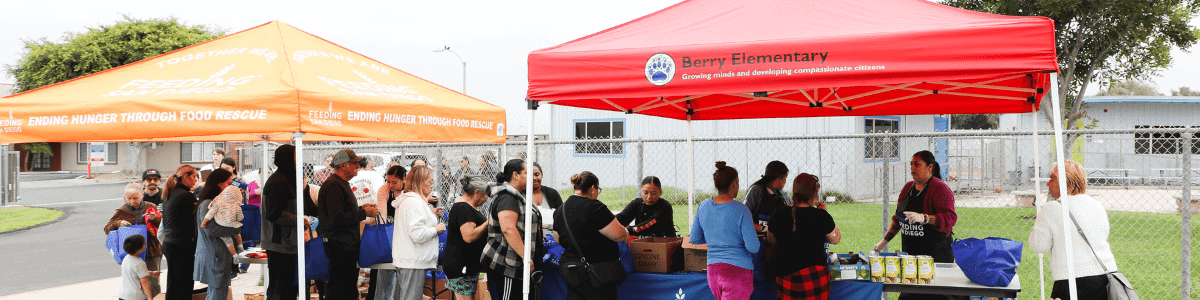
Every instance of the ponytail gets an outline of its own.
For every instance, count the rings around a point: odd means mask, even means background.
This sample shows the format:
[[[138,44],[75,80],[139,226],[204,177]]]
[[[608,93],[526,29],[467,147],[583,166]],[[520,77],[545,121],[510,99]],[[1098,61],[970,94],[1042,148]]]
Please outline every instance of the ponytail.
[[[189,165],[182,165],[177,168],[174,174],[168,177],[164,186],[166,193],[168,199],[173,190],[181,183],[183,176],[188,176],[188,173],[193,173],[189,176],[194,176],[195,168]]]

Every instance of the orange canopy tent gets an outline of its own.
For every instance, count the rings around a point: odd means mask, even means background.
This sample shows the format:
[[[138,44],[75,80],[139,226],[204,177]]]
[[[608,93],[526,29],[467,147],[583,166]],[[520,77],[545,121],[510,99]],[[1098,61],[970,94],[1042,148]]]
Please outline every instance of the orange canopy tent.
[[[268,139],[278,135],[295,140],[297,161],[303,161],[303,141],[400,141],[423,142],[480,142],[499,143],[505,140],[505,113],[503,109],[421,79],[280,22],[275,21],[233,34],[126,65],[0,99],[0,107],[8,111],[8,119],[0,118],[0,143],[100,141],[219,141]],[[305,248],[298,247],[298,281],[303,281]],[[303,218],[297,218],[297,236],[303,236]],[[296,183],[302,180],[302,164],[297,164]],[[303,212],[302,199],[297,198],[297,207]],[[298,184],[296,195],[304,193]]]
[[[424,80],[278,21],[274,21],[250,29],[133,63],[0,99],[8,118],[0,117],[0,143],[92,141],[205,141],[258,140],[266,136],[304,131],[306,141],[321,141],[503,142],[505,138],[505,114],[503,109]]]

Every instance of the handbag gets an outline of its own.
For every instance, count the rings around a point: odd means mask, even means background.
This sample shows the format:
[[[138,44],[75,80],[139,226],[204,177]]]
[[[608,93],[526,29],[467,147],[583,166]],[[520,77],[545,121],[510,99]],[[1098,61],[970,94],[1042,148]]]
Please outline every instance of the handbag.
[[[1117,271],[1109,271],[1104,263],[1100,261],[1099,256],[1091,246],[1090,242],[1073,216],[1068,213],[1078,232],[1087,244],[1107,274],[1108,280],[1108,299],[1113,300],[1140,300],[1140,298],[1128,279],[1121,273]]]
[[[996,237],[990,237],[985,239],[969,238],[956,241],[952,244],[954,258],[965,276],[973,282],[986,286],[1000,287],[1008,286],[1016,275],[1016,270],[1020,264],[1023,246],[1022,242]]]
[[[582,252],[568,222],[563,226],[567,228],[568,235],[571,239],[572,243],[580,257],[577,261],[573,259],[565,259],[561,260],[561,268],[563,276],[569,285],[574,285],[578,286],[588,284],[592,287],[597,289],[615,286],[625,281],[627,275],[624,266],[619,259],[614,261],[603,262],[592,264],[587,261]],[[563,214],[563,220],[568,220],[565,215],[565,206],[561,206],[557,212]]]
[[[382,224],[382,218],[377,218],[377,225],[368,225],[364,228],[360,242],[359,254],[359,258],[358,262],[360,266],[366,267],[377,264],[384,263],[390,263],[393,261],[392,254],[392,246],[394,234],[394,224],[390,223]]]
[[[142,221],[143,218],[138,218],[133,225],[125,226],[109,231],[106,237],[106,247],[119,266],[127,254],[123,248],[124,240],[128,237],[137,234],[141,234],[146,240],[143,242],[149,243],[148,239],[150,239],[148,228]],[[148,251],[141,251],[140,258],[145,260]]]

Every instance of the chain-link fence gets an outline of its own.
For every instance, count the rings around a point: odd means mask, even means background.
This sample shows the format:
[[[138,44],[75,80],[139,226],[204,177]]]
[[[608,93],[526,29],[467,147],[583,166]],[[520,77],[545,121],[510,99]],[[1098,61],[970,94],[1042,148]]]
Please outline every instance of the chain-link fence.
[[[933,133],[880,133],[812,136],[695,138],[693,146],[695,204],[715,194],[712,178],[715,161],[724,161],[739,171],[740,199],[770,161],[782,161],[791,169],[784,191],[791,191],[791,179],[802,172],[819,176],[823,198],[844,234],[843,242],[830,250],[839,252],[868,251],[880,239],[903,186],[912,179],[909,163],[913,154],[926,149],[934,153],[946,183],[954,192],[958,222],[954,229],[954,237],[1002,237],[1026,242],[1037,215],[1036,203],[1047,199],[1045,181],[1053,162],[1053,137],[1050,131],[1041,131],[1035,142],[1032,132],[960,131]],[[1088,170],[1089,194],[1105,206],[1111,227],[1109,241],[1119,266],[1145,299],[1155,299],[1200,298],[1200,293],[1190,292],[1190,284],[1199,281],[1197,258],[1192,250],[1199,227],[1189,216],[1200,209],[1200,204],[1183,205],[1180,199],[1197,199],[1196,192],[1187,193],[1200,177],[1200,166],[1193,166],[1194,154],[1200,154],[1200,128],[1069,131],[1074,158]],[[597,140],[536,141],[534,150],[542,175],[541,184],[558,190],[564,195],[571,193],[570,175],[587,170],[598,175],[603,191],[600,199],[617,211],[639,196],[639,184],[644,176],[657,176],[664,185],[662,197],[674,206],[677,228],[681,235],[688,234],[688,146],[684,139],[609,139]],[[460,193],[453,179],[462,174],[479,174],[492,179],[508,159],[527,157],[525,142],[502,144],[414,143],[361,143],[305,146],[305,163],[313,165],[308,174],[314,184],[328,175],[327,162],[333,153],[347,147],[368,159],[367,168],[359,173],[363,185],[378,190],[389,164],[409,166],[419,159],[436,170],[435,189],[446,209]],[[1042,286],[1038,255],[1027,248],[1019,272],[1022,288],[1021,299],[1038,299]],[[1051,281],[1047,254],[1044,275],[1047,295]],[[260,148],[246,150],[251,157],[263,152]],[[899,242],[893,241],[891,248],[899,248]]]

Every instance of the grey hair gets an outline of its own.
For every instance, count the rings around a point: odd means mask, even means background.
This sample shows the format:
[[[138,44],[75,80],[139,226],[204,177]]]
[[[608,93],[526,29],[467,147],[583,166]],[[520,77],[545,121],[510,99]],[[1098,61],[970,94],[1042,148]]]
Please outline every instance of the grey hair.
[[[458,179],[462,185],[464,194],[469,195],[473,195],[481,191],[486,191],[488,187],[488,183],[481,177],[464,174]]]
[[[137,195],[142,196],[144,192],[143,191],[141,182],[130,182],[125,186],[124,191],[124,195],[136,194]]]

